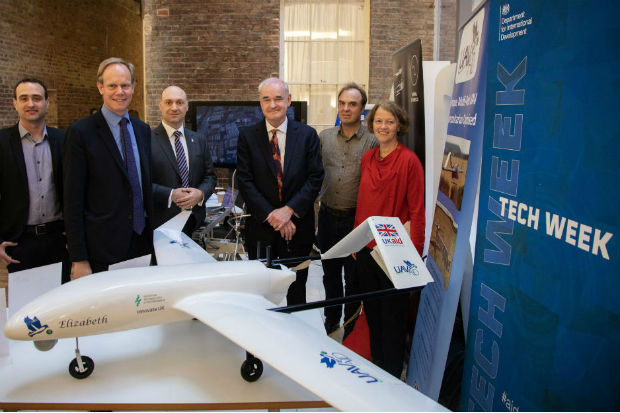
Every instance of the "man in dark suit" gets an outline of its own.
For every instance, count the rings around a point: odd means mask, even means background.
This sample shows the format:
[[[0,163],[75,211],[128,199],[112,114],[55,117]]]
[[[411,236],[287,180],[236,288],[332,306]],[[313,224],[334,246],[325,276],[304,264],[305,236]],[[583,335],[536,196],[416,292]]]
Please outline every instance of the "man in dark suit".
[[[272,259],[308,255],[311,251],[315,233],[314,202],[320,190],[324,175],[318,136],[314,129],[291,119],[287,119],[287,110],[291,102],[291,97],[286,83],[276,78],[268,78],[259,84],[259,100],[265,119],[254,125],[240,129],[237,153],[237,174],[240,192],[251,215],[246,222],[245,235],[246,249],[251,260],[256,258],[257,242],[263,247],[270,246]],[[305,288],[308,269],[298,271],[296,279],[289,288],[287,295],[287,305],[307,302]]]
[[[128,111],[135,85],[134,68],[132,64],[119,58],[108,58],[99,65],[97,86],[103,98],[103,105],[99,112],[77,121],[68,129],[65,138],[64,182],[65,220],[70,258],[72,262],[71,278],[75,279],[88,274],[108,270],[108,265],[150,253],[152,249],[152,229],[149,221],[153,217],[150,164],[151,155],[150,128],[140,120],[129,116]]]
[[[42,81],[32,78],[25,78],[18,82],[14,90],[13,104],[19,116],[19,122],[14,126],[0,131],[0,261],[7,265],[9,273],[63,261],[63,282],[68,281],[68,258],[62,218],[62,155],[63,131],[45,125],[45,116],[49,105],[47,89]]]
[[[152,157],[152,171],[154,212],[153,223],[154,229],[179,213],[181,209],[191,209],[192,213],[183,230],[188,236],[202,224],[205,218],[205,202],[212,194],[217,181],[206,137],[195,132],[184,128],[184,120],[188,107],[186,93],[178,86],[170,86],[163,91],[159,106],[162,116],[162,121],[158,127],[153,130],[151,135]]]

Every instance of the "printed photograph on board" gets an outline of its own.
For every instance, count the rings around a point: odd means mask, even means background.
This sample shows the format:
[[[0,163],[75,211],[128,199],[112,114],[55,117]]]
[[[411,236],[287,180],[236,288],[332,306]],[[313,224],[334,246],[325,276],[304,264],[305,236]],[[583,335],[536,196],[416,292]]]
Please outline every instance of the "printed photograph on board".
[[[429,253],[433,258],[443,277],[444,287],[448,288],[458,229],[456,219],[462,204],[467,167],[469,157],[470,141],[466,139],[447,135],[442,164],[438,196],[435,211],[429,249]]]

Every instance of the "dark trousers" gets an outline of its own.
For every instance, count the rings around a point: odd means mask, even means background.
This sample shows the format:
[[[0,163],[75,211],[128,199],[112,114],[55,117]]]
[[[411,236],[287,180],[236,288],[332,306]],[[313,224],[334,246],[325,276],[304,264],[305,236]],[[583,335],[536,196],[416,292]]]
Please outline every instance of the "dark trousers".
[[[127,260],[150,254],[153,254],[152,237],[148,225],[140,235],[132,231],[132,238],[130,244],[130,246],[125,258],[120,259],[116,262],[120,262]],[[88,260],[93,273],[103,272],[108,270],[110,265],[117,263],[115,262],[109,263],[93,260]]]
[[[380,299],[366,300],[363,303],[368,324],[371,353],[374,363],[396,377],[400,378],[403,367],[407,329],[409,294],[399,294]],[[394,288],[387,276],[370,255],[370,249],[365,248],[357,254],[357,271],[359,278],[359,284],[361,292],[368,292],[385,289]]]
[[[326,295],[326,299],[342,297],[344,295],[352,295],[357,293],[355,271],[355,264],[352,257],[348,257],[322,261],[323,273],[323,283]],[[320,209],[318,219],[318,245],[323,254],[338,242],[352,230],[354,225],[354,215],[343,217],[339,217],[330,213],[324,209]],[[342,305],[327,307],[324,310],[326,326],[334,326],[339,324],[342,314]],[[344,306],[345,321],[354,315],[358,307],[358,303],[349,303]],[[344,289],[343,286],[343,268],[344,270]]]
[[[25,232],[15,241],[19,245],[12,247],[7,247],[6,252],[14,259],[21,262],[18,264],[9,264],[7,268],[10,273],[38,267],[60,262],[62,262],[62,268],[61,279],[62,283],[70,281],[70,271],[71,267],[66,246],[66,237],[59,231],[50,233],[39,235]]]
[[[253,260],[259,258],[266,258],[266,247],[270,246],[270,255],[271,259],[307,256],[310,252],[312,246],[297,246],[289,241],[288,243],[279,235],[268,245],[261,244],[259,253],[257,250],[257,242],[252,236],[246,237],[246,242],[245,246],[249,259]],[[306,283],[308,275],[308,268],[296,272],[296,279],[289,287],[287,294],[287,305],[301,304],[306,303]]]

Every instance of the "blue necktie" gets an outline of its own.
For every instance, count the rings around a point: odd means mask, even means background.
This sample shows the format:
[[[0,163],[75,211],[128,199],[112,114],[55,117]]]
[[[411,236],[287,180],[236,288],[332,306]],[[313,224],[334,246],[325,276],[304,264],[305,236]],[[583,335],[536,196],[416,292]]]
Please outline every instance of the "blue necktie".
[[[133,217],[133,222],[132,226],[134,231],[139,235],[143,232],[145,225],[145,218],[142,194],[139,181],[139,170],[135,160],[131,140],[127,125],[128,121],[126,118],[122,118],[119,123],[120,125],[120,132],[121,142],[125,156],[125,161],[129,180],[132,191]]]
[[[177,130],[172,133],[175,137],[175,146],[176,156],[178,167],[179,172],[182,182],[182,186],[185,188],[189,187],[189,173],[185,154],[183,146],[180,138],[181,136],[181,132]]]

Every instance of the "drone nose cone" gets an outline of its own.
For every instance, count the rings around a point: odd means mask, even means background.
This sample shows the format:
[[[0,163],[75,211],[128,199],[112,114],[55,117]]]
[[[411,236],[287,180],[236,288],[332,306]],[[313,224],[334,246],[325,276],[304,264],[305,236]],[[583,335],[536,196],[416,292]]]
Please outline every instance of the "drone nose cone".
[[[15,340],[28,340],[28,329],[26,323],[25,325],[23,314],[17,313],[12,316],[7,322],[4,328],[4,334],[7,338]]]

